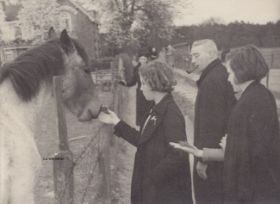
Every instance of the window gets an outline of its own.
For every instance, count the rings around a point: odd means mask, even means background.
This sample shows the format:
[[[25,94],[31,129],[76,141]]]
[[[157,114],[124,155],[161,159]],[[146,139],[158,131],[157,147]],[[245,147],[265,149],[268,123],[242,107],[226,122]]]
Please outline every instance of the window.
[[[61,30],[65,29],[70,32],[74,31],[73,30],[71,15],[71,14],[67,12],[62,12],[61,14],[60,12],[59,23],[59,29]]]

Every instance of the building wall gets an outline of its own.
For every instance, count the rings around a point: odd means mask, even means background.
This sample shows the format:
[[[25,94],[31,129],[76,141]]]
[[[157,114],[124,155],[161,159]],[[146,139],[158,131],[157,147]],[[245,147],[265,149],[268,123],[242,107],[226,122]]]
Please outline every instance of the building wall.
[[[4,42],[8,42],[16,39],[17,35],[16,37],[16,32],[17,26],[18,28],[17,22],[4,22],[0,25],[2,26],[1,31],[1,40],[6,41]]]
[[[74,19],[75,31],[76,35],[85,48],[90,58],[91,59],[95,59],[99,57],[100,56],[99,51],[100,50],[99,39],[98,26],[97,24],[90,21],[88,19],[86,16],[82,15],[82,13],[78,13],[76,19]]]
[[[96,22],[92,22],[89,18],[89,17],[79,10],[73,6],[73,4],[67,0],[58,0],[58,3],[65,6],[74,8],[77,12],[73,12],[69,9],[68,13],[71,13],[72,19],[71,17],[72,25],[72,35],[78,39],[80,43],[84,46],[88,54],[90,60],[100,57],[100,47],[99,32],[98,25]]]
[[[57,17],[57,24],[52,26],[59,32],[66,28],[69,32],[71,36],[77,38],[80,43],[84,46],[89,56],[90,60],[96,59],[100,57],[100,43],[99,30],[98,25],[94,19],[94,17],[88,16],[83,9],[78,8],[68,0],[56,0],[61,5],[59,9],[59,13]],[[37,30],[28,24],[19,26],[19,21],[12,21],[10,22],[5,22],[1,23],[2,27],[1,30],[2,32],[0,38],[5,41],[8,42],[14,41],[17,37],[25,40],[33,40],[37,36],[41,36],[39,43],[45,40],[41,30]],[[45,34],[48,32],[46,29]]]

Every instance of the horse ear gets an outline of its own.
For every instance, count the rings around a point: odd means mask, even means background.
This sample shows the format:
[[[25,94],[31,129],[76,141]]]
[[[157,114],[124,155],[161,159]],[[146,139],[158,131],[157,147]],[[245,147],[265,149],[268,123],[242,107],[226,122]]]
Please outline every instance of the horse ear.
[[[61,32],[60,39],[61,45],[63,49],[66,53],[66,54],[70,54],[70,53],[74,52],[75,48],[73,43],[70,37],[65,29]]]
[[[57,38],[57,34],[54,28],[52,27],[51,27],[48,32],[48,40],[52,39]]]

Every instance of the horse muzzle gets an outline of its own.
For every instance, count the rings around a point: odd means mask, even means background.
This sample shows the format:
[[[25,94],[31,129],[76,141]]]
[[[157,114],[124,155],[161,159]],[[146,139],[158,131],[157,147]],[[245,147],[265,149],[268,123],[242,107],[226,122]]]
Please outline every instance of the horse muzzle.
[[[90,121],[90,120],[98,118],[98,117],[100,113],[103,109],[103,106],[101,105],[94,105],[92,106],[87,106],[78,116],[78,120],[82,122]]]

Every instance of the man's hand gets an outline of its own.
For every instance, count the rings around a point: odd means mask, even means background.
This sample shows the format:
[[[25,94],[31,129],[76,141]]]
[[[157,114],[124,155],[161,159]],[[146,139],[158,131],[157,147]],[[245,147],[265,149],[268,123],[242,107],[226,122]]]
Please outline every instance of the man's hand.
[[[197,173],[201,179],[202,178],[204,180],[208,179],[207,178],[207,166],[208,168],[207,164],[203,163],[199,161],[198,161],[196,165],[196,169]]]

